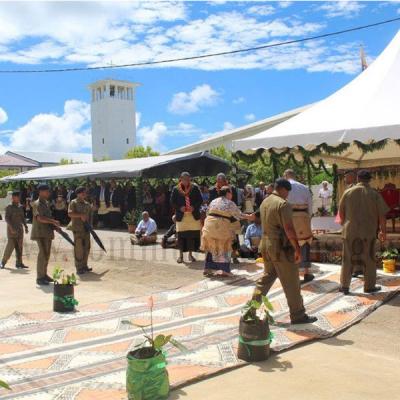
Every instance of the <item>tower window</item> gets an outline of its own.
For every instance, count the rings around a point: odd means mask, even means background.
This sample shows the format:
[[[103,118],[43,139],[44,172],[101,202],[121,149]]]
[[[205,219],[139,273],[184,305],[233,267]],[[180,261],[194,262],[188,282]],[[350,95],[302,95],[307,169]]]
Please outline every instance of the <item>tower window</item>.
[[[129,138],[126,139],[126,144],[129,144]]]
[[[102,140],[102,144],[105,144],[105,141],[103,137]]]
[[[115,86],[111,85],[110,88],[110,96],[113,97],[115,96]]]

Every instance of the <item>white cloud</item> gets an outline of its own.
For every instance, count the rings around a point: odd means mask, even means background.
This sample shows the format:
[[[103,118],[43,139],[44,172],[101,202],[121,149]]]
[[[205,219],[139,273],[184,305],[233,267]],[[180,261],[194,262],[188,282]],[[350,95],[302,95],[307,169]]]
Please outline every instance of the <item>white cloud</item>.
[[[236,98],[232,101],[234,105],[235,104],[240,104],[245,102],[247,100],[243,97],[239,97],[237,98]]]
[[[248,8],[248,13],[253,14],[255,14],[261,16],[267,16],[271,15],[275,13],[275,8],[271,5],[256,5]]]
[[[295,2],[293,1],[279,1],[278,4],[280,8],[284,8],[284,9],[289,7]]]
[[[256,118],[255,114],[251,113],[245,115],[245,119],[250,122],[255,120]]]
[[[233,11],[231,6],[209,7],[206,14],[190,14],[193,8],[189,3],[183,2],[40,2],[22,3],[18,2],[0,3],[0,61],[24,64],[50,63],[54,64],[80,64],[92,66],[115,64],[139,63],[149,61],[184,57],[247,48],[314,34],[321,31],[325,26],[324,21],[308,22],[297,16],[282,18],[265,17],[271,6],[254,3],[250,6],[239,2]],[[248,69],[280,70],[284,64],[286,69],[296,69],[337,71],[333,63],[325,63],[329,56],[341,56],[334,46],[323,46],[326,42],[320,41],[320,49],[303,44],[283,47],[173,63],[153,65],[154,68],[173,67],[207,70]],[[351,1],[339,6],[332,2],[320,5],[330,15],[353,14],[362,6]],[[348,63],[343,72],[352,73],[354,66]],[[274,8],[289,6],[290,2],[277,3]],[[253,9],[254,13],[247,13],[247,9]]]
[[[217,91],[213,89],[209,84],[203,84],[196,87],[190,92],[183,92],[175,93],[168,107],[169,111],[176,114],[188,114],[197,112],[203,107],[207,107],[215,105],[218,101],[220,95]]]
[[[223,127],[223,131],[221,132],[229,131],[235,128],[235,125],[232,123],[228,121],[224,122]]]
[[[204,132],[200,129],[191,124],[182,122],[177,125],[167,126],[166,122],[157,122],[150,126],[144,126],[138,130],[138,138],[141,145],[145,146],[149,146],[156,150],[161,151],[165,151],[168,147],[166,142],[168,138],[175,137],[190,137],[197,138]]]
[[[325,11],[327,17],[332,18],[336,17],[340,17],[351,18],[357,16],[359,12],[366,6],[357,1],[353,1],[342,0],[338,1],[332,1],[326,2],[319,7],[319,9]]]
[[[0,108],[0,124],[1,124],[5,123],[8,119],[8,116],[5,110],[1,107]]]
[[[66,100],[64,107],[64,113],[61,115],[50,113],[45,113],[37,114],[23,126],[19,128],[10,135],[9,142],[9,147],[14,149],[38,151],[62,151],[69,152],[80,151],[91,148],[90,117],[90,105],[84,102],[76,100]]]
[[[150,126],[145,126],[139,129],[137,133],[140,142],[144,147],[149,146],[157,150],[165,150],[161,143],[161,139],[166,133],[168,129],[164,122],[157,122]]]

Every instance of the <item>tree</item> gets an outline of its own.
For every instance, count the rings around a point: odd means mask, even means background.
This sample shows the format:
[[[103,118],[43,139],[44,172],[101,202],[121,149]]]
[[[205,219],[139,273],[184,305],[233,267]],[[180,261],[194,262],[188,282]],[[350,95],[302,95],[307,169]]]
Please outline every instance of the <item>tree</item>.
[[[211,149],[210,152],[211,154],[215,156],[231,162],[232,160],[232,153],[228,150],[227,150],[225,146],[222,145]]]
[[[150,157],[154,156],[158,156],[161,154],[160,153],[154,150],[149,146],[143,147],[145,146],[136,146],[128,150],[128,151],[124,156],[125,159],[140,158]]]

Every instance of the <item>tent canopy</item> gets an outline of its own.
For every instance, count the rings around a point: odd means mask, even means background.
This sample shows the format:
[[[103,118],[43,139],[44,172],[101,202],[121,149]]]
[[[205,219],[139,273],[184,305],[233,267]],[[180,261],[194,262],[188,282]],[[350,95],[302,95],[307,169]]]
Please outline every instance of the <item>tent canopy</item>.
[[[263,148],[268,149],[272,148],[279,149],[301,146],[309,150],[322,143],[334,146],[344,143],[352,143],[356,140],[366,144],[386,139],[400,139],[400,30],[390,43],[377,59],[363,72],[343,88],[296,116],[272,128],[251,137],[233,142],[234,150],[245,150]],[[368,159],[389,159],[396,158],[400,161],[400,148],[394,143],[389,140],[388,145],[382,150],[368,155]],[[350,163],[363,161],[366,155],[356,145],[351,145],[339,158]]]
[[[87,163],[85,164],[72,164],[49,167],[39,168],[15,175],[2,178],[0,182],[29,181],[41,181],[59,179],[72,179],[79,178],[100,179],[140,177],[147,178],[168,178],[177,177],[183,171],[188,171],[193,176],[211,176],[221,172],[227,173],[231,167],[229,162],[205,152],[198,152],[188,154],[170,155],[142,158],[117,160]]]

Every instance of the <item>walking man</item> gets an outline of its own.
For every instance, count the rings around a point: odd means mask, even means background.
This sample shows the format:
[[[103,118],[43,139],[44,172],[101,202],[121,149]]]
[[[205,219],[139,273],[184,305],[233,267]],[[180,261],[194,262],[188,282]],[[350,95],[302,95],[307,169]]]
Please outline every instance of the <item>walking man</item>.
[[[292,210],[291,205],[286,201],[291,188],[290,182],[284,179],[278,179],[275,184],[275,189],[273,193],[265,199],[261,205],[260,210],[262,229],[263,234],[260,248],[264,261],[264,275],[257,281],[255,290],[253,296],[254,300],[260,301],[262,295],[266,295],[278,277],[280,280],[289,306],[291,322],[294,324],[311,323],[315,322],[317,318],[306,314],[300,290],[300,281],[298,271],[294,264],[300,262],[301,256],[301,252],[292,220]]]
[[[24,229],[26,234],[28,233],[28,227],[26,223],[24,209],[20,202],[20,192],[14,191],[12,194],[12,199],[11,204],[8,205],[5,210],[5,220],[7,224],[7,242],[2,259],[0,264],[0,268],[4,268],[15,249],[16,261],[16,268],[18,269],[29,268],[23,264],[22,257],[23,247]]]
[[[48,199],[50,198],[50,190],[48,184],[40,184],[38,187],[39,196],[37,200],[33,202],[32,206],[33,218],[32,224],[31,239],[37,242],[39,249],[37,260],[37,279],[36,281],[38,285],[47,285],[51,282],[54,282],[52,278],[48,276],[47,269],[51,253],[52,240],[54,239],[54,228],[59,228],[60,224],[57,220],[53,219],[50,206]]]
[[[371,179],[370,173],[365,170],[360,170],[357,176],[358,183],[344,192],[339,205],[339,213],[343,228],[343,257],[340,283],[341,285],[339,290],[346,295],[349,294],[350,285],[352,276],[353,268],[364,272],[364,293],[371,293],[381,290],[380,286],[376,286],[376,267],[375,248],[378,229],[380,230],[378,236],[381,241],[386,241],[386,214],[389,209],[383,199],[377,191],[370,187],[369,183]]]
[[[301,262],[300,266],[304,271],[304,278],[303,282],[308,282],[314,280],[314,275],[308,271],[311,267],[310,255],[311,245],[313,238],[311,227],[312,205],[312,196],[309,188],[305,185],[295,180],[296,178],[295,172],[290,168],[283,173],[284,178],[290,182],[292,190],[289,192],[288,201],[292,206],[293,214],[293,222],[299,244],[301,248]]]
[[[75,266],[78,274],[81,275],[91,271],[93,269],[88,267],[88,259],[90,251],[90,232],[86,230],[84,223],[87,222],[91,223],[92,213],[92,207],[88,201],[86,201],[87,195],[86,188],[81,186],[75,190],[76,198],[72,200],[69,206],[68,215],[71,218],[70,227],[72,229],[75,243],[74,252]]]

